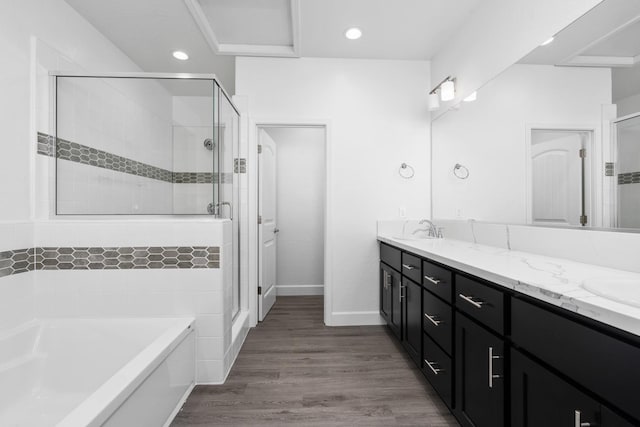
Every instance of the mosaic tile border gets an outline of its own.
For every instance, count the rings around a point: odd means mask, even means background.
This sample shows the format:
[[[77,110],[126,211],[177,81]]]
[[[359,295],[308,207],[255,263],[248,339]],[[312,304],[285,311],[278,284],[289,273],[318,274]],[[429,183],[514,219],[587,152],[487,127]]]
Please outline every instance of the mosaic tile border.
[[[87,146],[59,138],[56,145],[54,136],[38,132],[37,139],[37,150],[38,154],[101,168],[162,181],[177,184],[218,184],[220,174],[224,184],[233,182],[233,173],[216,174],[209,172],[175,172]]]
[[[28,248],[24,249],[19,249],[0,252],[0,278],[11,275],[33,271],[35,266],[35,248]]]
[[[618,174],[618,185],[631,184],[635,184],[640,183],[640,172],[632,172],[628,173],[622,173]]]
[[[80,270],[175,269],[181,269],[220,268],[220,247],[214,246],[156,246],[150,247],[40,247],[0,252],[0,277],[22,273],[35,270]]]

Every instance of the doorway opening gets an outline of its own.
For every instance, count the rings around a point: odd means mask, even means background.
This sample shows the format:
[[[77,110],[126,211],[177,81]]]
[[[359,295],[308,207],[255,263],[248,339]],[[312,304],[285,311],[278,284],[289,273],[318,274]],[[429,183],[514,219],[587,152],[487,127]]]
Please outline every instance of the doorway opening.
[[[279,297],[316,296],[320,299],[324,292],[325,251],[326,164],[326,127],[319,125],[260,125],[257,130],[258,152],[258,320],[262,322]]]
[[[543,225],[590,226],[593,220],[591,209],[592,200],[591,162],[587,159],[593,155],[593,130],[589,129],[533,128],[529,130],[527,162],[529,184],[527,189],[528,195],[527,223]]]

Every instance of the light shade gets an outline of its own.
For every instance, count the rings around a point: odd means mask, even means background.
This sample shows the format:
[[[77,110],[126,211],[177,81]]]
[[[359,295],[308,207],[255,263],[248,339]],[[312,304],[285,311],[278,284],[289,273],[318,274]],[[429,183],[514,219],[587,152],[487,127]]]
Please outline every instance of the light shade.
[[[182,51],[174,51],[172,54],[174,58],[178,59],[179,60],[188,60],[189,58],[188,54]]]
[[[429,94],[428,103],[428,107],[429,111],[433,111],[439,109],[440,106],[439,97],[437,93],[432,93],[434,94]]]
[[[540,46],[545,46],[553,42],[554,41],[554,37],[550,37],[550,38],[543,42]]]
[[[345,36],[347,39],[354,40],[358,39],[362,36],[362,32],[359,28],[355,27],[354,27],[347,29],[345,32]]]
[[[476,100],[477,98],[477,92],[475,91],[468,96],[463,99],[464,102],[472,102]]]
[[[454,81],[450,80],[443,82],[440,88],[440,96],[442,101],[449,101],[454,99],[455,97],[455,86]]]

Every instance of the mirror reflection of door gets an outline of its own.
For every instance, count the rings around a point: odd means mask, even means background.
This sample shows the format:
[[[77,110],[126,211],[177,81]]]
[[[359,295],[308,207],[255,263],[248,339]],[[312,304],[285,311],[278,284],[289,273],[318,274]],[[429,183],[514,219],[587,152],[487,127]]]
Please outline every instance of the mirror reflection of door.
[[[640,228],[640,114],[616,123],[617,155],[617,162],[616,166],[617,174],[617,215],[618,227],[625,228]]]
[[[532,129],[531,134],[530,162],[531,178],[531,220],[533,224],[582,226],[588,225],[589,217],[588,209],[589,203],[589,163],[586,158],[590,144],[591,132],[582,130]]]

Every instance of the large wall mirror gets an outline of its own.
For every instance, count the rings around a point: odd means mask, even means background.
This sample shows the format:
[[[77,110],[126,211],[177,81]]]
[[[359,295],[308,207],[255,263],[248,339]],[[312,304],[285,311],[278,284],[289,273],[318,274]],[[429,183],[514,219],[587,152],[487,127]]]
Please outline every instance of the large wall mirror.
[[[494,222],[575,227],[640,229],[640,0],[605,0],[555,36],[553,40],[535,50],[478,90],[474,101],[461,103],[444,111],[435,112],[432,127],[432,193],[433,219],[471,219]]]

